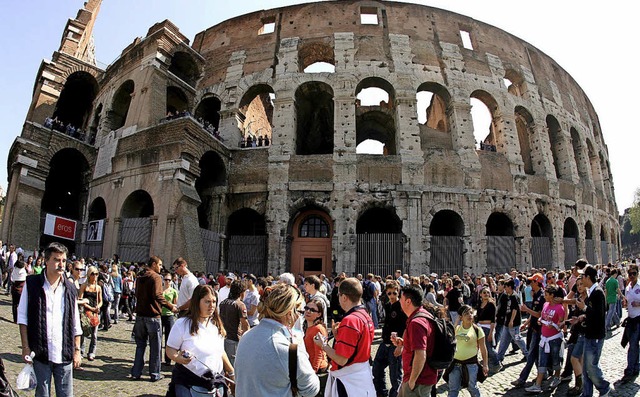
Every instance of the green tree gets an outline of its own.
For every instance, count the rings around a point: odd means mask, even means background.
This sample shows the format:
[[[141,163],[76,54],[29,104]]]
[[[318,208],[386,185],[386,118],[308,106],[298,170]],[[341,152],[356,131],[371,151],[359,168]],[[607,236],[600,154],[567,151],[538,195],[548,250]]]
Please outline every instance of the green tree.
[[[632,206],[629,211],[629,217],[632,228],[631,233],[636,234],[640,233],[640,188],[637,188],[634,194],[634,201]]]

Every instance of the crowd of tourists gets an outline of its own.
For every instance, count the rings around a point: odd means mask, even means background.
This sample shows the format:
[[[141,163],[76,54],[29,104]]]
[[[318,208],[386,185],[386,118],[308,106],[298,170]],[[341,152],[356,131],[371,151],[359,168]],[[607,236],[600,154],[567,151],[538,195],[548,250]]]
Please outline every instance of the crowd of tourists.
[[[590,397],[595,389],[604,397],[614,389],[612,380],[605,380],[599,363],[610,330],[625,325],[623,340],[628,346],[628,361],[619,383],[634,382],[639,373],[640,289],[637,264],[591,265],[580,259],[569,271],[538,269],[497,274],[435,274],[410,276],[398,270],[392,275],[297,275],[259,276],[229,272],[213,274],[194,273],[184,258],[177,258],[168,267],[160,257],[152,256],[147,263],[122,263],[117,256],[107,261],[69,257],[65,246],[53,242],[44,252],[26,258],[13,245],[1,245],[0,262],[3,266],[3,285],[13,296],[14,321],[20,325],[23,358],[34,353],[34,368],[38,381],[36,395],[50,395],[52,375],[58,396],[73,395],[73,371],[82,370],[82,359],[94,360],[100,352],[98,330],[107,331],[121,320],[133,323],[134,361],[129,377],[135,380],[143,378],[147,346],[149,381],[162,380],[162,365],[173,370],[167,396],[189,396],[203,394],[246,396],[266,395],[335,396],[369,395],[384,396],[435,396],[440,378],[447,382],[449,395],[454,397],[465,387],[472,396],[481,396],[477,383],[502,370],[506,354],[521,354],[525,365],[511,385],[533,393],[556,389],[562,382],[573,382],[568,395]],[[381,343],[372,361],[371,352],[376,328],[381,328]]]

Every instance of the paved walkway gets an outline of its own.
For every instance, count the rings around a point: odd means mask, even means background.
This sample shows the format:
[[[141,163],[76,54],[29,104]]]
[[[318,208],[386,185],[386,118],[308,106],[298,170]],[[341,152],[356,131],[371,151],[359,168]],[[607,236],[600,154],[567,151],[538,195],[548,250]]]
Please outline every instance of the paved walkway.
[[[99,331],[96,361],[91,362],[83,360],[84,371],[75,371],[74,376],[75,397],[118,396],[165,396],[171,373],[169,367],[163,367],[163,374],[167,377],[159,382],[149,382],[145,371],[141,381],[132,381],[127,378],[132,365],[135,345],[129,341],[133,324],[125,321],[121,321],[108,331]],[[0,295],[0,353],[5,363],[8,379],[14,384],[17,375],[23,366],[20,356],[20,342],[18,326],[12,323],[10,296]],[[510,382],[516,378],[524,364],[520,360],[522,355],[518,353],[505,358],[505,370],[488,378],[480,387],[484,397],[496,395],[511,397],[528,395],[523,389],[512,389]],[[620,346],[621,330],[615,330],[611,338],[606,341],[601,361],[606,380],[615,381],[621,378],[626,364],[626,351]],[[634,383],[619,386],[613,396],[631,397],[640,394],[640,379]],[[552,393],[548,392],[542,393],[543,396],[565,396],[570,384],[564,383]],[[438,386],[439,395],[447,395],[446,384],[441,382]],[[32,396],[33,393],[18,393],[22,396]],[[466,389],[461,395],[468,396]],[[534,378],[535,374],[531,374],[530,381]],[[377,344],[374,348],[374,355]]]

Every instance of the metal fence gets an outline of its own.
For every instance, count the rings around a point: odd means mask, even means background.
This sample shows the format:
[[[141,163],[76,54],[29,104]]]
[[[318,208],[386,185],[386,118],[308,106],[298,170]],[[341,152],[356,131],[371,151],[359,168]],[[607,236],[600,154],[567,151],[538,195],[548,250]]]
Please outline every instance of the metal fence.
[[[600,263],[607,264],[609,261],[609,255],[608,248],[609,250],[609,245],[607,241],[601,241],[601,250],[602,262]]]
[[[564,252],[564,262],[565,266],[573,266],[578,258],[577,239],[575,238],[565,237],[567,238],[563,238]]]
[[[251,273],[258,276],[267,274],[267,236],[235,236],[231,235],[228,240],[227,269],[237,271],[243,273]]]
[[[123,218],[121,222],[118,247],[118,252],[122,261],[127,262],[146,262],[149,258],[152,224],[151,218]]]
[[[597,263],[597,261],[595,253],[595,244],[593,240],[591,239],[585,239],[585,244],[586,258],[589,263],[593,264]]]
[[[429,266],[431,272],[434,272],[440,275],[448,271],[451,275],[455,274],[462,275],[464,267],[464,258],[462,237],[457,236],[432,236],[431,241],[431,251]]]
[[[516,267],[515,254],[515,240],[513,236],[487,236],[487,272],[502,273],[509,272],[512,268]]]
[[[551,243],[550,238],[546,237],[532,237],[532,248],[531,246],[532,263],[533,267],[545,267],[550,268],[552,265],[552,256]]]
[[[221,239],[219,233],[206,229],[200,228],[202,244],[203,254],[205,261],[205,268],[207,273],[214,273],[218,271],[220,267],[220,253]]]
[[[393,275],[395,270],[400,269],[404,272],[404,238],[402,234],[398,233],[369,233],[365,234],[356,234],[356,261],[355,272],[365,275],[371,273],[382,276]]]

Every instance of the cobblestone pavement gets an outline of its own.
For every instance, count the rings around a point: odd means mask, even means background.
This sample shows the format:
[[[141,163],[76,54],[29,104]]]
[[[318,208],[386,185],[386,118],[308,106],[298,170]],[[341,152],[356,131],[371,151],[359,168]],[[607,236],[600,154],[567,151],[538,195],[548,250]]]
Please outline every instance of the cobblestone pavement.
[[[74,371],[74,388],[76,397],[116,396],[165,396],[171,373],[169,367],[162,366],[162,371],[166,378],[154,383],[148,381],[147,366],[140,381],[129,380],[128,377],[133,361],[135,346],[130,340],[133,323],[121,320],[108,331],[99,331],[96,360],[92,362],[83,359],[83,371]],[[23,366],[20,356],[20,342],[18,326],[12,322],[10,297],[0,293],[0,353],[5,364],[8,379],[14,384],[17,375]],[[515,380],[524,364],[520,361],[523,355],[518,353],[505,358],[505,370],[490,377],[480,386],[483,396],[501,396],[512,397],[529,395],[522,389],[513,389],[509,382]],[[613,382],[621,378],[626,364],[626,350],[620,346],[622,330],[615,330],[612,336],[605,343],[601,363],[606,379]],[[616,391],[611,395],[630,397],[640,394],[640,379],[625,385],[616,385]],[[569,387],[573,385],[572,381],[563,383],[553,392],[543,392],[542,396],[565,396]],[[447,385],[441,381],[438,385],[438,395],[447,395]],[[19,396],[31,396],[34,394],[20,392]],[[468,392],[464,390],[460,395],[469,396]],[[529,377],[530,383],[535,376],[535,372]],[[377,348],[378,338],[372,355]]]

